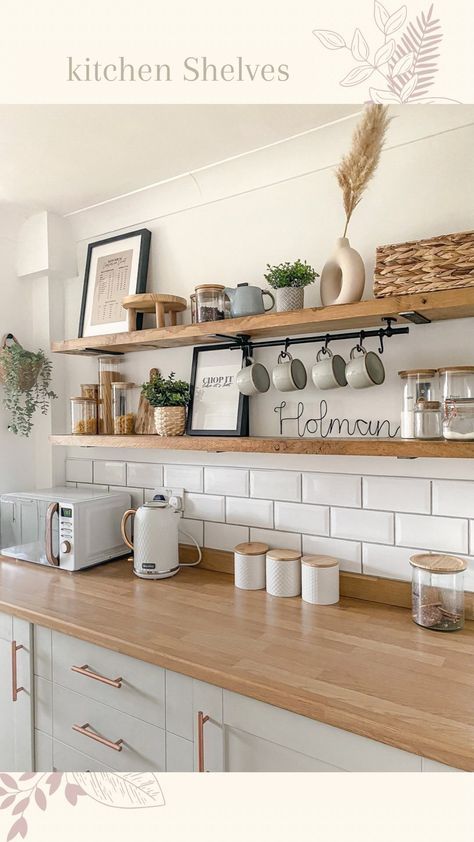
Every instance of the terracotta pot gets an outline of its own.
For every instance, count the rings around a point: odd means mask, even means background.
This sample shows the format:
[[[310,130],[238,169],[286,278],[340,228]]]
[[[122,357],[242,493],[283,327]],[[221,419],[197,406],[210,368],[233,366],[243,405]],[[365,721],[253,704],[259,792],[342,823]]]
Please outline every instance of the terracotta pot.
[[[154,413],[155,425],[156,431],[159,436],[181,436],[185,434],[186,420],[186,407],[180,406],[176,407],[156,407]]]
[[[320,288],[322,306],[353,303],[361,300],[364,291],[365,281],[365,269],[363,261],[359,253],[351,247],[348,238],[344,237],[337,240],[336,249],[333,255],[323,268],[321,275]]]
[[[276,289],[276,306],[277,312],[283,312],[301,309],[304,307],[304,288],[288,287],[285,287]]]

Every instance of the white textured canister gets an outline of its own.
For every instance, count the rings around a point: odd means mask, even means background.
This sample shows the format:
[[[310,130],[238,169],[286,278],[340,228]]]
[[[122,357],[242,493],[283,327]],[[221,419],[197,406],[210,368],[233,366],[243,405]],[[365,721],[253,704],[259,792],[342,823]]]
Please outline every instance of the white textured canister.
[[[302,597],[304,601],[314,604],[325,605],[333,604],[339,602],[339,563],[337,559],[328,556],[320,555],[303,555],[301,568],[302,572]]]
[[[256,590],[265,588],[266,578],[266,554],[268,550],[268,545],[258,542],[248,542],[237,545],[234,549],[234,580],[235,586],[241,589]]]
[[[266,588],[268,593],[275,596],[284,597],[298,596],[301,592],[301,553],[295,551],[284,549],[273,549],[267,552],[266,559]]]

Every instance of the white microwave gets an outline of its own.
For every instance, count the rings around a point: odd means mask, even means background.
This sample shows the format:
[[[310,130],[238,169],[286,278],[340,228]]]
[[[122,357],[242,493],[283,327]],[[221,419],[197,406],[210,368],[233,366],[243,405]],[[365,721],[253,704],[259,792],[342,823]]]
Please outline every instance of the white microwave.
[[[131,504],[130,494],[126,492],[109,492],[69,487],[58,487],[36,491],[3,494],[0,498],[0,533],[1,553],[6,556],[71,571],[76,571],[114,559],[129,552],[121,536],[121,517]]]

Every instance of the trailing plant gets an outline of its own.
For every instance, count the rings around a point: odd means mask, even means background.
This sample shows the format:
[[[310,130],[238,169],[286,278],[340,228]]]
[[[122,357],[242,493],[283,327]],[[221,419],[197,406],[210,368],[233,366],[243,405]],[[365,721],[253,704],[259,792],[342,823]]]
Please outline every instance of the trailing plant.
[[[190,388],[187,382],[180,380],[175,380],[175,374],[173,371],[168,378],[163,378],[159,373],[153,377],[150,381],[142,385],[142,395],[147,398],[151,406],[156,407],[165,407],[188,406],[190,399]]]
[[[12,417],[8,428],[13,434],[29,437],[33,426],[32,418],[37,409],[45,416],[48,412],[51,400],[58,397],[50,388],[52,372],[52,363],[42,350],[35,353],[26,350],[16,340],[10,346],[5,343],[0,353],[0,373],[4,388],[3,404]]]
[[[287,262],[273,266],[267,265],[268,272],[263,275],[270,286],[275,289],[292,287],[293,288],[303,288],[314,282],[319,275],[306,261],[302,263],[299,259],[292,263]]]

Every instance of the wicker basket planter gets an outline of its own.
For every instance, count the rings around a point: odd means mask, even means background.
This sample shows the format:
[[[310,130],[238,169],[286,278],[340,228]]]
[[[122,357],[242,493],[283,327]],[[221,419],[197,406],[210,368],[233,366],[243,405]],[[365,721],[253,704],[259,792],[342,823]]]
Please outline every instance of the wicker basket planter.
[[[180,406],[174,407],[156,407],[154,413],[156,433],[160,436],[181,436],[185,434],[186,418],[186,407]]]
[[[374,281],[374,297],[380,297],[436,291],[474,286],[474,231],[467,231],[411,242],[381,246],[376,249],[376,263]]]

